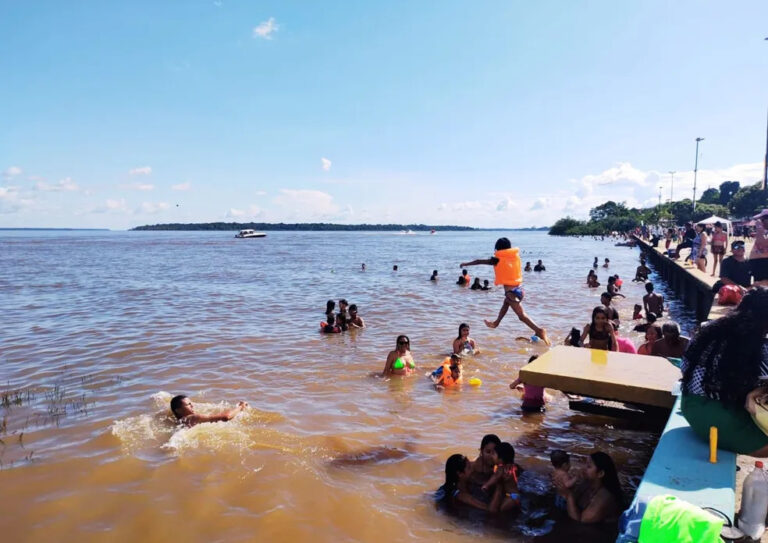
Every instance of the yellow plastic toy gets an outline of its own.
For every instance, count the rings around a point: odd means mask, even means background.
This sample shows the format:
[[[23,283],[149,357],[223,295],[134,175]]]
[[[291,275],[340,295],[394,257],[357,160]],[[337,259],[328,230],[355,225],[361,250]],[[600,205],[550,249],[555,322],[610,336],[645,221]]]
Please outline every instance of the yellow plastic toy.
[[[469,384],[472,386],[481,386],[482,384],[482,380],[479,378],[477,377],[473,377],[469,379]]]

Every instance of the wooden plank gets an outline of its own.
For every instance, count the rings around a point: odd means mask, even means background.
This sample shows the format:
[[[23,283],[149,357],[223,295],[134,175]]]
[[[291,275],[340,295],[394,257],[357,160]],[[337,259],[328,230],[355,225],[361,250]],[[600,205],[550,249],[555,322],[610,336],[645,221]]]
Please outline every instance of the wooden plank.
[[[525,383],[598,398],[669,408],[674,405],[675,398],[671,393],[672,388],[681,375],[681,371],[664,358],[565,346],[561,345],[554,348],[520,370],[521,379]]]
[[[714,507],[734,519],[736,470],[736,454],[722,449],[717,450],[718,460],[715,464],[709,463],[709,445],[694,433],[680,411],[680,403],[679,398],[673,408],[672,412],[636,493],[636,497],[649,498],[661,494],[671,494],[693,504],[703,507]]]

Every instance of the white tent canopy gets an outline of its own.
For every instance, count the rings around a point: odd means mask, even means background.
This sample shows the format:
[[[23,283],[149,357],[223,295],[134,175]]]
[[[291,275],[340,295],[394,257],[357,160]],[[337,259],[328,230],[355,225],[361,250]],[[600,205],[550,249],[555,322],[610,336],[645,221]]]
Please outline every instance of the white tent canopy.
[[[732,233],[732,224],[730,220],[713,215],[713,216],[707,218],[697,222],[697,224],[713,224],[719,222],[726,226],[728,233]]]

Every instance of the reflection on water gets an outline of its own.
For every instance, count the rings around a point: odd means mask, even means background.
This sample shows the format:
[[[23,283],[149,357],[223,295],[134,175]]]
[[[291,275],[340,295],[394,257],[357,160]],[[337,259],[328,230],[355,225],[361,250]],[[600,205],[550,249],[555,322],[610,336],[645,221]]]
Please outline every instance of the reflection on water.
[[[628,491],[635,486],[655,442],[655,433],[609,419],[570,412],[566,398],[555,391],[545,414],[522,415],[519,396],[507,388],[529,356],[546,350],[542,344],[514,341],[531,334],[510,312],[498,330],[486,329],[481,319],[495,317],[503,298],[501,288],[475,292],[455,285],[459,261],[490,257],[498,232],[399,236],[388,233],[274,232],[264,239],[236,240],[228,233],[28,233],[5,232],[0,239],[0,301],[4,316],[0,388],[0,482],[13,499],[6,501],[0,529],[10,540],[97,539],[107,530],[122,540],[167,541],[169,537],[194,540],[311,539],[381,540],[434,539],[465,542],[481,534],[489,539],[526,541],[549,526],[539,512],[549,494],[549,450],[560,447],[581,458],[597,448],[611,452]],[[544,260],[547,272],[525,274],[525,310],[560,343],[572,327],[586,324],[600,293],[584,285],[593,257],[611,256],[611,272],[622,275],[626,300],[617,300],[624,335],[641,340],[630,328],[632,309],[645,290],[632,282],[638,251],[598,241],[552,238],[537,232],[509,232],[524,261]],[[530,483],[528,515],[508,527],[453,518],[435,509],[430,493],[442,483],[445,458],[457,451],[473,457],[485,432],[513,443]],[[461,322],[467,322],[483,353],[465,360],[466,377],[480,377],[483,385],[436,392],[426,375],[446,357]],[[201,410],[216,411],[247,400],[253,408],[229,422],[180,429],[167,411],[170,396],[187,393]],[[318,334],[327,298],[357,303],[368,328],[337,335]],[[419,372],[412,378],[373,379],[370,372],[380,372],[398,334],[409,334]],[[671,298],[671,313],[691,332],[693,316]],[[475,267],[472,276],[493,280],[491,267]],[[428,281],[432,269],[440,270],[440,281]],[[608,272],[600,268],[599,279],[605,285]]]

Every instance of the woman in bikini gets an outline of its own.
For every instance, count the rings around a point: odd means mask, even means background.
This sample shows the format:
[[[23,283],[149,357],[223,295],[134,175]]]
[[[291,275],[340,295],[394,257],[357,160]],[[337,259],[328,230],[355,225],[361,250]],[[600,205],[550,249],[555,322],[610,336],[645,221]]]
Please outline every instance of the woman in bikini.
[[[719,262],[720,264],[726,252],[726,250],[728,239],[727,233],[723,231],[722,223],[718,221],[714,226],[714,231],[711,237],[711,252],[713,256],[713,270],[711,276],[715,278]]]
[[[583,345],[588,348],[612,351],[618,351],[618,344],[613,327],[610,322],[608,310],[605,306],[601,305],[593,308],[591,323],[585,326],[580,339],[583,343],[588,336],[589,341]]]
[[[401,335],[397,337],[395,350],[391,351],[388,355],[382,375],[384,377],[396,375],[406,376],[414,373],[416,367],[410,351],[410,341],[407,335]]]

